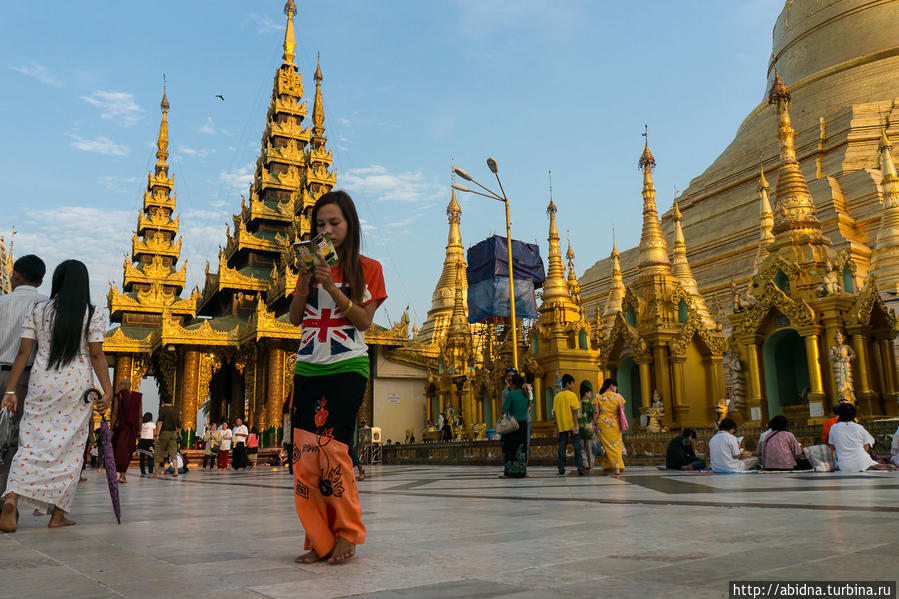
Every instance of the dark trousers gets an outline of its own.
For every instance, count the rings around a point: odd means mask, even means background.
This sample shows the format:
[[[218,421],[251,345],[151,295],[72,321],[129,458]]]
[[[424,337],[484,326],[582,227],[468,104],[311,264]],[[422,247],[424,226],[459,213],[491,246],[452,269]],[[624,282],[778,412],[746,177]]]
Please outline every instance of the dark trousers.
[[[140,470],[141,474],[154,474],[154,466],[153,457],[143,454],[145,453],[139,452],[139,460]]]
[[[5,454],[0,456],[0,498],[5,494],[7,480],[13,458],[18,448],[19,424],[21,420],[24,408],[30,374],[30,369],[24,371],[20,378],[15,390],[17,394],[17,405],[16,412],[12,415],[11,438],[10,443]],[[0,372],[0,388],[6,388],[10,373],[7,369]]]
[[[558,456],[558,470],[561,475],[565,473],[567,446],[570,439],[575,452],[575,461],[578,471],[586,470],[580,437],[572,431],[562,431],[559,433]]]
[[[217,453],[212,453],[206,454],[204,453],[202,468],[205,469],[207,468],[207,464],[210,469],[214,469],[216,464],[217,458]]]
[[[284,451],[287,458],[287,463],[290,473],[293,474],[293,443],[284,443]]]
[[[237,442],[234,447],[233,464],[233,470],[241,469],[246,467],[248,462],[246,445],[242,442]]]

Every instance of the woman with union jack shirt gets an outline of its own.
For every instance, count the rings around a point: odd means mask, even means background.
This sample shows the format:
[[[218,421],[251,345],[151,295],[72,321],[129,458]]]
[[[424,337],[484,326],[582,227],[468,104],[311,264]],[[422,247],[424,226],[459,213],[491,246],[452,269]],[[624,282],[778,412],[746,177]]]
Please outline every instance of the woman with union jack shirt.
[[[289,311],[290,322],[303,328],[294,374],[293,460],[295,505],[306,535],[304,547],[308,552],[296,558],[296,563],[310,563],[324,559],[332,563],[342,562],[354,556],[356,545],[364,543],[365,535],[352,461],[349,456],[357,413],[363,399],[369,374],[368,348],[364,340],[364,332],[371,325],[374,313],[387,296],[380,263],[360,254],[361,237],[359,220],[353,201],[347,193],[337,190],[322,195],[314,205],[311,215],[312,236],[327,232],[337,252],[338,264],[329,267],[319,252],[315,270],[300,272]]]

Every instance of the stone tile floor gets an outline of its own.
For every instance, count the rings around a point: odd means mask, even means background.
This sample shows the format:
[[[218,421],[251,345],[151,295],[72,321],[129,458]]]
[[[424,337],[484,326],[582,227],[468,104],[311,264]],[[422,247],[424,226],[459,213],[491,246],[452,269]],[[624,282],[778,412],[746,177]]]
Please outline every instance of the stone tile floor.
[[[536,466],[525,480],[498,480],[496,468],[477,466],[373,466],[360,488],[369,540],[350,563],[338,566],[324,564],[294,565],[293,558],[301,552],[303,533],[295,514],[288,472],[261,466],[256,472],[192,472],[178,481],[143,479],[133,473],[122,490],[123,524],[115,524],[103,474],[91,470],[79,489],[72,516],[79,524],[69,529],[47,530],[46,520],[23,512],[18,533],[0,535],[0,597],[73,599],[82,597],[299,598],[363,597],[541,599],[555,597],[727,597],[727,580],[896,580],[899,573],[899,473],[721,475],[661,472],[654,468],[631,468],[621,477],[556,477],[554,468]]]

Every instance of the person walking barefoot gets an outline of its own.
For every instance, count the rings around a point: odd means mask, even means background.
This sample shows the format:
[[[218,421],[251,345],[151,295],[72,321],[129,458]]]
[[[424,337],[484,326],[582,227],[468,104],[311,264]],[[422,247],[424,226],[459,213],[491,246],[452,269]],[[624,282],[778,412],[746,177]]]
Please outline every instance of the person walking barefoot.
[[[329,267],[321,252],[317,252],[317,264],[312,272],[304,269],[298,280],[289,309],[290,322],[294,325],[302,325],[303,335],[297,355],[294,376],[294,417],[293,421],[294,495],[296,509],[306,534],[304,546],[308,552],[296,558],[296,563],[310,563],[325,559],[332,563],[341,563],[355,555],[356,546],[364,542],[366,531],[361,519],[361,508],[349,450],[352,443],[358,409],[362,402],[369,376],[369,358],[364,336],[378,307],[387,297],[380,263],[360,254],[360,223],[352,199],[344,191],[332,191],[320,196],[311,212],[312,235],[327,234],[336,251],[338,263]]]
[[[52,513],[48,526],[52,528],[75,525],[66,515],[70,510],[79,479],[83,458],[83,442],[89,428],[92,408],[104,413],[112,400],[112,389],[107,361],[102,349],[107,316],[90,303],[88,271],[84,264],[76,260],[66,260],[57,267],[53,275],[50,300],[34,304],[26,314],[23,323],[20,344],[3,397],[2,406],[15,411],[15,397],[8,392],[15,389],[35,345],[38,351],[31,373],[20,429],[21,445],[12,462],[3,506],[0,512],[0,532],[15,532],[17,528],[17,508],[20,501],[45,513]],[[82,400],[84,393],[94,385],[94,372],[104,392],[93,407]]]

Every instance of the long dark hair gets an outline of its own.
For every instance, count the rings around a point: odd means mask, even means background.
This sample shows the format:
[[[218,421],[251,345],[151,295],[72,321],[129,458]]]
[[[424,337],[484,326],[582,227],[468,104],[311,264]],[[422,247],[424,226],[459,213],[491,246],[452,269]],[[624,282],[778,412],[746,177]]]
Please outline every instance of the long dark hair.
[[[72,259],[64,261],[58,265],[53,274],[51,292],[53,319],[48,367],[59,370],[72,362],[79,351],[95,309],[90,302],[89,277],[86,266],[80,261]],[[86,309],[88,313],[87,323],[84,319]]]
[[[325,205],[334,204],[339,207],[347,224],[347,231],[345,239],[337,250],[339,262],[343,269],[344,282],[350,286],[351,295],[350,299],[357,304],[362,301],[364,293],[364,274],[360,258],[361,238],[361,229],[358,215],[353,202],[349,194],[341,190],[332,190],[319,197],[312,209],[311,216],[311,229],[314,235],[318,235],[317,224],[318,210]]]
[[[600,395],[604,394],[609,388],[613,385],[617,387],[617,380],[614,378],[608,378],[604,380],[600,390]]]

